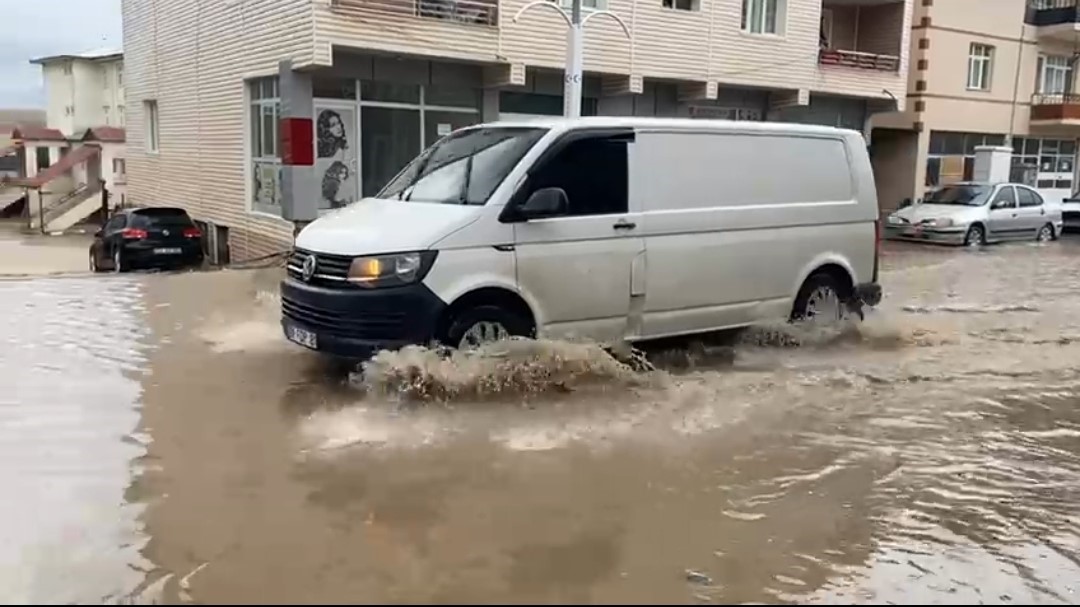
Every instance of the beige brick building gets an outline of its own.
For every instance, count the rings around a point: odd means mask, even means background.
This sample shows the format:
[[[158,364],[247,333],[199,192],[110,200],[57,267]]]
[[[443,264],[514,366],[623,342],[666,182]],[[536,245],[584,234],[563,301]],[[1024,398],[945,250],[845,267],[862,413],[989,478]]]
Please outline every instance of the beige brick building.
[[[1076,97],[1075,65],[1080,46],[1080,27],[1076,0],[916,0],[911,37],[911,64],[906,111],[874,117],[875,158],[882,208],[891,208],[904,198],[921,196],[926,188],[971,177],[975,145],[1010,143],[1014,149],[1012,179],[1035,186],[1049,199],[1059,200],[1075,191],[1076,138],[1080,135],[1080,98]]]

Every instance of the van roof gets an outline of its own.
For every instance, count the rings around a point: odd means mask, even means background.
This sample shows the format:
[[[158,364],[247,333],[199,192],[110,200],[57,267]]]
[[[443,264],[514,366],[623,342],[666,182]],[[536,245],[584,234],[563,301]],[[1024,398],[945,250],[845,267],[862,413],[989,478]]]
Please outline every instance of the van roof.
[[[781,122],[740,121],[712,119],[595,116],[576,118],[554,117],[522,121],[500,121],[477,126],[543,127],[562,130],[577,127],[610,128],[669,128],[693,130],[733,131],[731,130],[788,133],[825,134],[862,134],[857,131],[834,127]]]

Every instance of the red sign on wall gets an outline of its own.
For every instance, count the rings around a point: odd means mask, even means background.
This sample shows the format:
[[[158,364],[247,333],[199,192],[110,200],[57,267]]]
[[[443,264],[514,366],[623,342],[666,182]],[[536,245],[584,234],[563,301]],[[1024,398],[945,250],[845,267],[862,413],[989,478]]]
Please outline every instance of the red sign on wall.
[[[314,126],[312,118],[280,118],[279,129],[282,166],[314,166]]]

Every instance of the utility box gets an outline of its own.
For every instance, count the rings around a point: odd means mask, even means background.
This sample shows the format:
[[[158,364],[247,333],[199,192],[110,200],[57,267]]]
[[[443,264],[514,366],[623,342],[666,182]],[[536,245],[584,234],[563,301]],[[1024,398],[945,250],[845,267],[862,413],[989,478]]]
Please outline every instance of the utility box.
[[[997,183],[1010,181],[1010,176],[1013,151],[1011,147],[1003,146],[976,146],[975,151],[975,158],[972,179],[977,182]]]

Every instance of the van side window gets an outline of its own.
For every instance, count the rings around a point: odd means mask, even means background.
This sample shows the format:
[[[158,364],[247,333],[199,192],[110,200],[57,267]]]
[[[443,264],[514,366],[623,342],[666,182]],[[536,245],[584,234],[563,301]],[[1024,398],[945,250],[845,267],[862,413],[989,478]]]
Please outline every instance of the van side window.
[[[530,192],[547,187],[560,187],[566,192],[568,199],[568,216],[584,216],[626,213],[628,209],[628,142],[625,136],[603,135],[581,138],[567,144],[530,176]]]
[[[1040,195],[1034,191],[1023,187],[1017,187],[1019,206],[1024,207],[1037,207],[1043,205],[1043,201]]]

